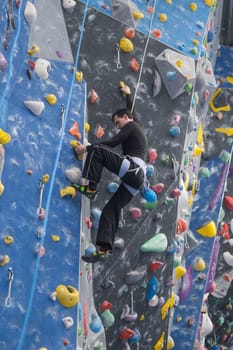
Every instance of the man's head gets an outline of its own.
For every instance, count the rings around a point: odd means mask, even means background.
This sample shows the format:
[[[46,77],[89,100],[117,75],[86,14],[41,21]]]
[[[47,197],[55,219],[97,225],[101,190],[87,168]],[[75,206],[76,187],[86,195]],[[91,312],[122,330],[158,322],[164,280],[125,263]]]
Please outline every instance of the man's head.
[[[131,112],[126,109],[120,109],[115,112],[114,112],[112,116],[112,120],[115,125],[116,128],[120,129],[125,126],[128,122],[133,121],[133,116]]]

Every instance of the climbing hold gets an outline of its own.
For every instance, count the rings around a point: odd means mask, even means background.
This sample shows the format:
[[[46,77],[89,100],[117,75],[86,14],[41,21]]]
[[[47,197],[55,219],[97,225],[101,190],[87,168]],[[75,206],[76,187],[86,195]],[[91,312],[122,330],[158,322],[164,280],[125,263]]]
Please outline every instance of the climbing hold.
[[[172,192],[172,196],[175,197],[175,198],[180,196],[181,194],[181,190],[178,188],[174,188]]]
[[[149,177],[155,172],[155,169],[153,165],[151,164],[147,164],[146,167],[146,176]]]
[[[150,148],[148,153],[149,163],[152,164],[155,162],[158,157],[158,155],[156,149],[152,148]]]
[[[129,39],[133,39],[135,36],[135,29],[133,27],[129,27],[125,29],[124,33],[125,37]]]
[[[49,73],[51,70],[51,65],[49,61],[45,59],[41,58],[39,58],[35,61],[35,65],[34,70],[35,72],[39,78],[44,80],[48,78],[49,77]]]
[[[103,342],[97,341],[94,343],[94,349],[92,350],[104,350],[104,346]]]
[[[94,208],[93,210],[92,208],[91,215],[92,220],[93,224],[93,227],[96,229],[98,229],[100,217],[101,216],[101,212],[98,208]]]
[[[176,76],[176,71],[169,71],[165,74],[167,75],[167,79],[170,81],[174,80]]]
[[[90,124],[86,122],[84,125],[84,129],[85,133],[88,133],[90,129]]]
[[[79,293],[77,289],[71,286],[59,285],[56,288],[56,297],[58,301],[59,301],[61,305],[68,308],[73,307],[78,303],[79,299]]]
[[[215,222],[211,220],[212,221],[210,221],[205,225],[196,230],[197,232],[198,233],[204,237],[210,238],[216,236],[217,231],[216,228]]]
[[[4,55],[0,52],[0,71],[4,70],[7,66],[8,64],[8,63]]]
[[[146,275],[147,269],[146,265],[143,265],[139,267],[138,268],[127,273],[126,274],[126,283],[130,285],[134,284],[140,281]]]
[[[99,101],[99,97],[97,93],[94,89],[91,89],[90,93],[89,94],[89,100],[91,104],[94,104],[98,102]]]
[[[206,264],[204,260],[200,257],[197,257],[194,262],[193,267],[193,269],[196,271],[200,271],[198,272],[205,270],[206,266]]]
[[[213,331],[213,324],[210,318],[209,317],[207,312],[203,313],[202,312],[202,317],[201,334],[204,338],[205,337]]]
[[[77,193],[77,190],[72,186],[67,186],[66,188],[60,189],[60,195],[62,198],[66,196],[71,196],[72,198],[76,198],[75,197]]]
[[[164,330],[161,334],[160,338],[158,340],[155,344],[153,348],[153,350],[163,350],[164,348],[165,334]]]
[[[225,163],[228,163],[231,159],[231,154],[227,151],[226,150],[222,150],[220,153],[219,157],[221,160],[222,161]]]
[[[225,251],[224,253],[223,251],[223,256],[224,260],[226,263],[228,265],[232,267],[233,267],[233,256],[229,251]]]
[[[44,102],[41,101],[27,100],[23,102],[25,103],[24,104],[34,115],[39,116],[43,111],[45,107]]]
[[[111,327],[114,323],[115,322],[115,318],[114,316],[109,309],[106,309],[101,315],[101,319],[104,327],[107,328]]]
[[[146,186],[144,186],[140,189],[140,193],[144,199],[150,203],[157,203],[157,196],[155,192],[153,190]]]
[[[45,254],[45,247],[38,242],[35,244],[35,253],[41,257],[42,258]]]
[[[204,0],[204,3],[208,6],[210,7],[213,6],[213,5],[215,1],[216,0]]]
[[[122,329],[119,334],[119,339],[123,341],[126,340],[127,340],[131,338],[135,335],[135,333],[132,329],[128,328],[126,328],[126,327]]]
[[[197,9],[197,4],[195,3],[190,3],[189,5],[189,9],[193,12],[195,12]]]
[[[3,145],[9,143],[11,140],[11,135],[0,128],[0,144]],[[4,148],[2,147],[1,147],[2,149]]]
[[[172,126],[169,130],[170,137],[171,136],[174,138],[178,137],[180,134],[180,130],[179,126],[175,125],[177,126]]]
[[[63,8],[66,9],[70,9],[75,7],[76,5],[76,1],[72,0],[63,0]]]
[[[154,271],[163,267],[164,265],[165,264],[161,261],[157,260],[152,260],[152,262],[150,264],[149,269],[150,271]]]
[[[121,50],[122,51],[126,53],[129,53],[133,51],[134,50],[134,46],[131,40],[125,37],[124,37],[120,39],[119,46]]]
[[[182,266],[177,266],[175,269],[175,273],[176,279],[180,279],[182,277],[186,274],[186,268]]]
[[[219,225],[219,235],[223,237],[227,240],[230,240],[230,236],[229,227],[227,223],[225,222],[221,222]]]
[[[71,328],[73,326],[74,322],[72,317],[68,316],[66,318],[65,316],[62,320],[63,323],[66,328],[67,329]]]
[[[167,350],[173,349],[175,345],[173,338],[169,335],[168,334],[167,346]]]
[[[119,184],[114,182],[112,182],[108,184],[107,189],[110,193],[115,193],[119,187]]]
[[[102,312],[108,309],[109,310],[111,310],[113,305],[109,301],[105,300],[102,302],[100,309],[101,311]]]
[[[180,218],[177,221],[176,233],[179,234],[183,233],[183,232],[187,231],[188,227],[188,221],[184,219]]]
[[[52,240],[55,242],[59,242],[60,240],[60,236],[58,235],[53,234],[52,236]]]
[[[185,85],[184,88],[185,92],[189,93],[190,92],[192,91],[193,87],[194,86],[190,83],[189,83]]]
[[[229,196],[224,196],[224,200],[223,201],[225,206],[229,211],[233,211],[233,197]]]
[[[130,67],[133,72],[137,73],[139,71],[140,67],[140,66],[137,60],[135,59],[137,58],[132,58],[130,62]]]
[[[142,212],[140,208],[137,208],[133,207],[135,208],[130,208],[130,215],[132,218],[137,220],[137,219],[141,218],[142,214]]]
[[[155,69],[154,72],[153,80],[152,93],[152,97],[156,97],[160,92],[162,87],[162,80],[160,75],[157,69]]]
[[[24,15],[27,22],[30,26],[34,24],[36,22],[37,16],[37,12],[36,8],[32,2],[28,1],[27,1],[24,12]]]
[[[200,166],[199,171],[198,173],[199,177],[203,178],[207,177],[206,178],[210,177],[210,172],[209,168],[205,167],[201,167]]]
[[[31,56],[38,53],[40,49],[39,48],[37,45],[33,44],[31,48],[31,50],[30,48],[27,52],[29,56]]]
[[[159,288],[159,284],[157,279],[154,275],[149,282],[148,284],[147,299],[148,301],[154,297],[158,292]]]
[[[14,238],[12,236],[8,235],[4,237],[4,242],[6,245],[10,245],[14,242]]]
[[[73,125],[69,130],[69,134],[76,137],[78,140],[81,140],[81,133],[79,131],[78,127],[78,123],[76,120],[73,124]]]
[[[162,183],[158,183],[154,185],[151,185],[151,189],[157,193],[158,194],[162,192],[164,188],[164,184]]]
[[[72,167],[70,168],[65,170],[65,175],[71,183],[77,184],[81,178],[82,173],[81,172],[80,168],[76,167]]]
[[[140,250],[143,252],[159,252],[157,253],[163,252],[167,249],[168,243],[166,235],[164,233],[160,233],[155,235],[154,236],[142,245],[141,244]]]
[[[202,153],[203,155],[204,149],[203,147],[196,144],[194,145],[193,154],[195,158],[201,155]]]
[[[166,22],[167,20],[167,14],[163,13],[159,14],[159,20],[162,22]]]
[[[56,104],[57,100],[57,97],[53,94],[48,94],[45,98],[47,102],[51,105],[52,105]]]
[[[148,306],[150,307],[154,307],[158,305],[159,303],[159,299],[157,295],[155,294],[148,302]]]
[[[101,331],[102,327],[102,323],[100,317],[96,314],[91,314],[91,320],[89,324],[89,326],[90,330],[94,333],[99,333]]]
[[[160,31],[162,30],[156,29],[152,31],[152,35],[156,38],[160,39],[162,36],[162,32]]]
[[[97,125],[96,129],[95,130],[95,135],[98,140],[102,138],[104,136],[105,132],[104,126],[103,128],[101,125]]]
[[[130,344],[138,344],[141,338],[141,335],[138,329],[135,328],[134,331],[135,333],[133,337],[129,338],[129,340],[128,340]]]
[[[80,84],[82,83],[83,77],[83,72],[81,71],[77,71],[75,74],[76,81]]]
[[[8,255],[0,255],[0,266],[2,267],[9,263],[10,259]]]
[[[116,239],[115,237],[114,244],[114,248],[116,248],[120,249],[124,247],[125,243],[124,239],[119,237],[117,237]]]
[[[142,12],[138,11],[134,10],[136,11],[132,11],[134,12],[132,13],[135,20],[143,19],[144,18],[144,14]]]

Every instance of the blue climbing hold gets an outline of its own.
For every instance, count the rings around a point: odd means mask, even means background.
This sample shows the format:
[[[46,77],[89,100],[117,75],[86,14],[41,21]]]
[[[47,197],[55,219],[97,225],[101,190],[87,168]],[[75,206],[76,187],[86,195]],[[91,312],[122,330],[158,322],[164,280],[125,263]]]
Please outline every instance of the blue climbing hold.
[[[155,192],[150,188],[146,186],[143,186],[141,190],[140,189],[140,193],[145,200],[151,203],[153,202],[153,203],[157,201],[157,196]]]

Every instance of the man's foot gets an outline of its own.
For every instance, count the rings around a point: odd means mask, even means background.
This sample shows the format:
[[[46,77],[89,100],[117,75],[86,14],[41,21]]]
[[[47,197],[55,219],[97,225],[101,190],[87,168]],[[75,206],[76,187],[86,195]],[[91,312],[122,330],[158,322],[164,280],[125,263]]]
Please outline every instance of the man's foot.
[[[95,189],[94,191],[89,189],[87,185],[83,185],[73,184],[71,185],[79,192],[83,194],[90,199],[95,199],[96,195],[97,195],[97,191]]]
[[[111,254],[111,250],[100,250],[100,249],[90,253],[92,254],[84,255],[82,256],[82,260],[88,263],[105,262]]]

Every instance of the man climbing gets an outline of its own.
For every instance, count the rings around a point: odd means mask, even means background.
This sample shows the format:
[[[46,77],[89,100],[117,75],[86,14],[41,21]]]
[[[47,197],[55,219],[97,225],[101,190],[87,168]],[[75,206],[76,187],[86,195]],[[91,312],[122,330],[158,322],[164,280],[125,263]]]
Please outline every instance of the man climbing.
[[[87,152],[84,168],[82,173],[83,181],[83,185],[78,186],[78,190],[91,199],[95,197],[97,189],[97,185],[101,178],[102,171],[104,167],[111,172],[119,176],[121,182],[117,190],[102,210],[96,240],[96,251],[89,255],[85,255],[81,258],[85,261],[93,263],[99,261],[105,261],[112,251],[115,237],[118,227],[122,208],[125,207],[144,185],[146,174],[147,140],[142,126],[135,116],[130,112],[132,105],[130,96],[131,92],[129,87],[124,85],[121,89],[126,98],[126,108],[117,110],[112,116],[112,120],[119,132],[108,140],[100,143],[85,146],[81,144],[75,148],[75,152],[79,155]],[[113,148],[119,145],[122,147],[122,154],[118,154]]]

